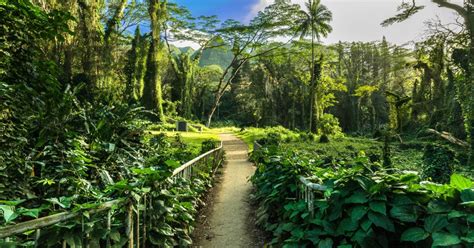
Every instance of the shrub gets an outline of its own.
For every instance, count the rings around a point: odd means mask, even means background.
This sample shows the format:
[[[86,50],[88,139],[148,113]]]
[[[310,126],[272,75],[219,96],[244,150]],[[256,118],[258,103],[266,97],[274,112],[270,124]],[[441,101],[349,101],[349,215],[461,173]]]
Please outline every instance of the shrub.
[[[422,177],[426,179],[430,179],[435,182],[442,183],[448,182],[450,177],[453,172],[455,161],[455,154],[453,151],[446,147],[434,144],[428,144],[425,148],[423,158],[422,173]]]
[[[206,152],[214,149],[217,148],[217,144],[216,144],[215,140],[209,139],[204,141],[203,140],[201,147],[201,154],[205,153]]]
[[[324,114],[320,119],[318,125],[318,132],[324,135],[331,136],[338,135],[342,134],[342,130],[339,124],[339,120],[337,118],[330,114]]]
[[[309,141],[311,142],[315,140],[315,135],[311,133],[307,132],[308,133],[302,133],[299,135],[299,139],[302,141],[307,142],[305,141]]]
[[[281,134],[277,132],[271,131],[273,132],[268,132],[265,138],[259,139],[258,142],[261,145],[276,145],[280,144],[283,140],[283,138]]]
[[[322,143],[329,143],[329,138],[326,134],[322,134],[320,137],[319,142]]]

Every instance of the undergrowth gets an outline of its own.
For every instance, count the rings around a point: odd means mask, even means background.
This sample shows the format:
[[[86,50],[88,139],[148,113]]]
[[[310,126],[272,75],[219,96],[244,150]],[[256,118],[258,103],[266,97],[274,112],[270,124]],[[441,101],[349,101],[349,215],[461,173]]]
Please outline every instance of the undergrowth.
[[[292,151],[282,150],[275,146],[270,146],[253,153],[253,158],[259,167],[251,180],[255,187],[253,198],[257,205],[257,224],[274,236],[270,244],[276,247],[457,247],[472,247],[474,243],[474,232],[470,228],[474,220],[474,194],[472,181],[458,174],[451,175],[449,184],[438,184],[423,180],[417,172],[382,167],[379,162],[371,162],[365,153],[361,152],[354,158],[340,160],[331,164],[326,163],[323,158],[319,158]],[[323,185],[327,189],[316,194],[315,199],[311,203],[314,207],[314,212],[308,211],[308,204],[300,198],[302,188],[298,180],[299,176],[309,177],[311,181]]]

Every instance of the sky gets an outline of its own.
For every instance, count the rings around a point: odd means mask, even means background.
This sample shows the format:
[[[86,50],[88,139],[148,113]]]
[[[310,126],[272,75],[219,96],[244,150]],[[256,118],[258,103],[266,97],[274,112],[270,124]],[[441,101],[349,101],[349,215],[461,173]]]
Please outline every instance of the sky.
[[[333,32],[326,38],[322,40],[325,44],[337,43],[339,41],[370,41],[381,40],[384,35],[389,42],[401,45],[407,44],[413,40],[421,40],[426,33],[426,27],[424,24],[426,21],[439,19],[446,24],[455,22],[457,17],[454,12],[445,8],[440,8],[429,0],[417,0],[417,4],[426,6],[424,9],[403,23],[398,23],[387,27],[383,27],[379,24],[387,18],[393,16],[402,0],[322,0],[322,3],[328,7],[333,13],[333,20],[331,24],[333,28]],[[190,9],[194,16],[205,15],[216,15],[223,20],[231,18],[244,22],[248,21],[259,12],[275,0],[173,0],[179,4],[183,5]],[[292,0],[293,3],[303,4],[304,0]],[[455,3],[462,3],[462,0],[449,0]]]

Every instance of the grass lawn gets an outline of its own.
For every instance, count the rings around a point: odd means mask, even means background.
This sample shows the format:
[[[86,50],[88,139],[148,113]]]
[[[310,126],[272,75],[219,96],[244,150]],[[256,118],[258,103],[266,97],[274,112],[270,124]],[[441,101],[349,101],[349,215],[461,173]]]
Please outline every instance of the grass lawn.
[[[198,132],[185,132],[167,131],[163,132],[157,131],[150,131],[152,135],[156,135],[162,133],[164,133],[169,139],[171,141],[175,140],[176,135],[180,135],[183,142],[189,145],[194,146],[200,146],[202,142],[208,140],[212,140],[219,141],[219,138],[217,133],[208,131]]]
[[[268,135],[267,134],[271,132],[278,133],[281,135],[282,139],[294,139],[298,138],[298,134],[297,133],[279,126],[275,127],[265,128],[257,128],[253,127],[242,129],[244,130],[238,129],[236,128],[232,130],[234,133],[246,143],[247,143],[249,147],[249,151],[253,151],[253,145],[254,141],[264,138]]]

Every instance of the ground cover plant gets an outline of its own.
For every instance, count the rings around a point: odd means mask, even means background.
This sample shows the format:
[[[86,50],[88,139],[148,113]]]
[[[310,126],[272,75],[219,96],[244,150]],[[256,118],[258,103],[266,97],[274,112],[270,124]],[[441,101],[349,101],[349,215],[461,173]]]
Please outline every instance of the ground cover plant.
[[[253,156],[259,168],[251,180],[255,186],[254,198],[257,203],[257,223],[273,235],[272,245],[290,247],[470,247],[473,243],[471,226],[474,211],[472,207],[473,183],[470,179],[458,174],[451,175],[449,183],[439,184],[423,180],[418,172],[384,168],[377,162],[373,162],[362,152],[352,159],[341,160],[332,164],[325,163],[324,159],[270,146],[255,152]],[[308,212],[308,205],[297,197],[301,190],[298,178],[302,175],[308,177],[314,182],[328,187],[316,196],[314,202],[314,213]]]

